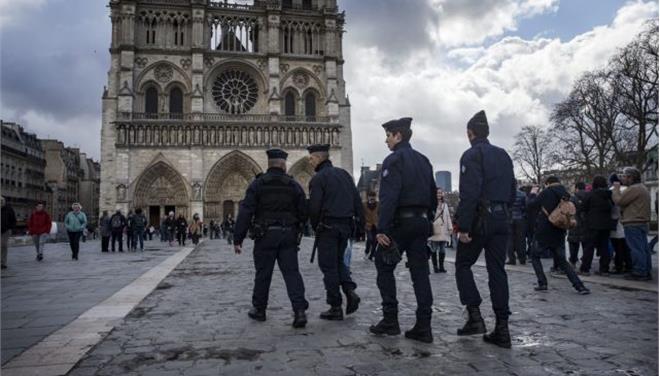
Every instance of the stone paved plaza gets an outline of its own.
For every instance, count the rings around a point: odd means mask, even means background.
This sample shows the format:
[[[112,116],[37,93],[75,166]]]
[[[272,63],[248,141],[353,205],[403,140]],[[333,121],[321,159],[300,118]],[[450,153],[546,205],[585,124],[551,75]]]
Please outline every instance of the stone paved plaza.
[[[533,292],[534,277],[528,272],[510,271],[513,350],[505,350],[485,344],[480,337],[456,337],[455,332],[465,319],[458,298],[451,263],[448,274],[431,274],[435,298],[433,323],[435,343],[428,345],[397,337],[376,337],[368,334],[368,327],[380,318],[380,299],[375,283],[375,268],[356,251],[353,260],[353,272],[362,300],[360,310],[341,322],[325,322],[318,319],[319,312],[327,308],[318,266],[308,263],[312,239],[304,239],[300,260],[310,306],[308,328],[295,330],[291,328],[291,310],[280,273],[275,270],[266,322],[255,322],[246,317],[250,305],[253,273],[251,243],[246,246],[242,255],[236,256],[224,241],[207,240],[191,254],[101,342],[86,355],[69,374],[74,375],[444,375],[471,374],[496,375],[656,375],[658,366],[658,293],[587,282],[593,294],[586,296],[577,295],[566,280],[550,278],[550,291],[543,293]],[[408,272],[401,264],[397,270],[402,330],[413,326],[415,303]],[[494,318],[489,307],[485,268],[475,266],[476,278],[484,298],[483,310],[489,330],[493,327]]]
[[[153,241],[146,244],[144,253],[112,253],[104,254],[100,252],[100,241],[81,243],[79,261],[72,261],[68,243],[46,244],[43,261],[38,263],[35,259],[36,254],[33,246],[11,247],[8,256],[9,268],[1,272],[2,308],[1,322],[2,328],[2,364],[75,319],[84,312],[103,301],[172,254],[181,248],[175,247],[162,247],[162,243]]]

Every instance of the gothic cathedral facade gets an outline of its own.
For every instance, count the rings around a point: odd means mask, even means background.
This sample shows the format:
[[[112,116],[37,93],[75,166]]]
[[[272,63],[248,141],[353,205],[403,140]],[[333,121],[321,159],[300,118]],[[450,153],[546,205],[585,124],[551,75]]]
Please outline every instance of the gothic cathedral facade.
[[[289,171],[306,189],[313,172],[307,162],[305,147],[313,143],[329,143],[334,163],[352,172],[352,146],[349,102],[346,95],[343,73],[342,42],[344,15],[338,12],[336,0],[110,0],[112,26],[111,63],[102,101],[101,178],[100,209],[109,211],[142,208],[153,225],[170,210],[189,217],[197,212],[206,222],[235,215],[246,188],[257,174],[267,169],[265,150],[276,146],[289,152]]]

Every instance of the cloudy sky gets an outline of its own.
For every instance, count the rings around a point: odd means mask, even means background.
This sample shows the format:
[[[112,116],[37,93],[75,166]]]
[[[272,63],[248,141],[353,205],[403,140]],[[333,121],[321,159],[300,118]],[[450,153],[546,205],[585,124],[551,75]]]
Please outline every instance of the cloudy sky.
[[[378,164],[387,154],[380,124],[390,118],[413,116],[413,146],[428,155],[437,170],[450,170],[456,180],[460,155],[468,145],[465,135],[465,122],[480,109],[486,110],[491,126],[491,139],[495,143],[509,149],[515,134],[524,124],[546,125],[551,106],[567,95],[572,83],[582,72],[602,67],[614,52],[635,37],[646,19],[658,17],[657,1],[625,0],[339,0],[340,9],[346,10],[345,72],[352,110],[355,167]],[[16,121],[41,137],[59,138],[69,145],[77,146],[95,158],[99,157],[100,100],[109,62],[110,25],[106,0],[0,0],[0,118],[6,121]]]

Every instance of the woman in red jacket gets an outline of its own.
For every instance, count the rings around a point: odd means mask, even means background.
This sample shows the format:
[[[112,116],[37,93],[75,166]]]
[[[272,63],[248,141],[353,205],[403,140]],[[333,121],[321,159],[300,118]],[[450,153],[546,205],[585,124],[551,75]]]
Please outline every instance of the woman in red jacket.
[[[31,215],[28,221],[28,230],[33,239],[37,254],[37,261],[43,261],[43,251],[46,240],[50,233],[52,223],[49,215],[44,209],[43,203],[37,203],[35,211]]]

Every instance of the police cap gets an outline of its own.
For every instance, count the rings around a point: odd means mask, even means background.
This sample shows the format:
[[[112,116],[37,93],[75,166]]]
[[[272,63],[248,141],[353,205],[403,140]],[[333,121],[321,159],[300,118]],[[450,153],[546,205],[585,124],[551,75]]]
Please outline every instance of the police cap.
[[[330,145],[328,144],[315,144],[307,147],[308,152],[311,154],[311,153],[320,152],[328,152],[330,147]]]
[[[381,125],[386,130],[384,131],[392,132],[404,130],[409,130],[411,126],[412,118],[408,117],[398,119],[389,121]]]
[[[489,134],[489,127],[487,119],[485,112],[481,110],[474,115],[467,123],[467,129],[472,130],[477,137],[486,138]]]
[[[266,151],[269,160],[270,159],[282,159],[286,160],[289,154],[282,150],[277,148],[273,148]]]

